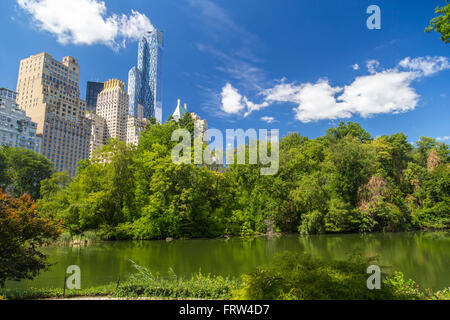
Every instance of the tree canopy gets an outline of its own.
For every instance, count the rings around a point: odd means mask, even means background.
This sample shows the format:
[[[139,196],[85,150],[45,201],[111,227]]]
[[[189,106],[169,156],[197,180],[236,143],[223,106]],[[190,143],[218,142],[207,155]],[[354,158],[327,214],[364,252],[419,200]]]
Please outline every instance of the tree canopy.
[[[29,194],[33,200],[40,198],[40,182],[45,179],[50,177],[54,170],[52,162],[42,155],[28,149],[16,148],[6,146],[2,146],[0,149],[0,187],[6,192],[16,197],[19,197],[24,194]]]
[[[424,30],[427,32],[432,32],[433,30],[441,34],[441,40],[445,43],[450,43],[450,5],[449,0],[447,0],[447,6],[438,7],[434,10],[437,16],[432,19],[429,26]]]
[[[179,121],[171,120],[162,125],[155,123],[142,133],[137,148],[115,141],[98,152],[95,157],[80,164],[78,176],[71,182],[59,174],[41,182],[42,199],[38,202],[44,212],[61,217],[65,229],[75,234],[94,229],[104,239],[148,239],[211,237],[225,234],[236,235],[249,235],[276,232],[324,233],[347,232],[396,231],[400,230],[450,227],[449,151],[447,145],[430,138],[422,137],[415,146],[408,142],[406,135],[399,133],[374,138],[357,123],[340,123],[337,127],[329,129],[323,137],[312,139],[294,133],[282,138],[279,143],[280,154],[278,174],[264,177],[260,171],[262,164],[233,164],[220,168],[191,164],[175,164],[171,158],[171,150],[178,142],[170,140],[175,129],[184,128],[192,132],[194,127],[191,119],[188,115]]]

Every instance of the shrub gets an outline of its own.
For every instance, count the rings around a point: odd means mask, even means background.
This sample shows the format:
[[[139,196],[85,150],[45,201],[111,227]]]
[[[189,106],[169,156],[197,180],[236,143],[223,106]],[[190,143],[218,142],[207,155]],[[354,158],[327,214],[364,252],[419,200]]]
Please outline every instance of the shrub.
[[[60,232],[60,226],[58,221],[42,216],[34,202],[31,199],[29,195],[24,195],[17,199],[5,194],[0,190],[0,287],[4,286],[6,280],[10,280],[17,281],[23,279],[31,279],[37,275],[41,270],[44,270],[50,266],[45,255],[39,251],[39,247],[57,239]]]
[[[284,253],[277,256],[273,265],[259,267],[254,272],[243,276],[241,289],[234,292],[233,298],[255,300],[363,300],[384,299],[417,299],[425,297],[417,291],[407,291],[412,284],[408,282],[402,282],[399,276],[384,284],[380,290],[369,290],[366,283],[368,276],[366,272],[369,265],[373,264],[373,259],[366,259],[356,256],[347,261],[324,262],[319,260],[314,260],[310,255],[290,253]]]
[[[302,222],[298,229],[299,233],[302,234],[319,234],[324,232],[324,218],[322,212],[315,210],[315,211],[307,213],[302,216]]]

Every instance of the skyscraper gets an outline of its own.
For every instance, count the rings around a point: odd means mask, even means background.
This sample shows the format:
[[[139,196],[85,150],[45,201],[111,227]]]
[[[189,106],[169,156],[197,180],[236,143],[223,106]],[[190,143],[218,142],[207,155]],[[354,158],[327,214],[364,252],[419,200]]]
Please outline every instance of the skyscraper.
[[[86,105],[87,111],[95,113],[96,109],[97,101],[98,94],[104,89],[104,83],[102,82],[95,82],[89,81],[87,82],[86,93]]]
[[[162,123],[162,63],[163,41],[163,35],[161,31],[155,29],[144,36],[139,43],[138,52],[138,63],[137,67],[133,67],[129,72],[128,84],[129,106],[129,114],[134,117],[138,118],[138,106],[141,105],[144,111],[144,118],[154,117],[158,122]]]
[[[104,145],[104,138],[106,127],[106,120],[102,117],[94,113],[88,113],[87,116],[92,122],[90,142],[89,153],[89,158],[92,159],[95,151],[100,148]]]
[[[16,92],[5,88],[0,88],[0,145],[7,145],[14,147],[25,148],[40,153],[41,151],[41,137],[36,135],[37,123],[32,122],[30,117],[26,116],[25,111],[19,109],[16,103]]]
[[[129,100],[127,92],[125,90],[125,86],[123,82],[117,79],[113,79],[105,82],[103,91],[98,95],[97,110],[96,114],[104,119],[106,124],[103,136],[104,143],[107,143],[112,138],[123,141],[127,140],[128,106]]]
[[[88,158],[91,128],[91,121],[86,116],[86,103],[80,99],[79,84],[80,68],[76,59],[69,56],[63,58],[62,62],[57,61],[44,52],[21,60],[20,65],[17,86],[17,102],[20,108],[25,111],[32,121],[37,123],[37,134],[43,136],[41,153],[54,163],[56,170],[60,171],[67,170],[68,174],[74,177],[78,161]]]

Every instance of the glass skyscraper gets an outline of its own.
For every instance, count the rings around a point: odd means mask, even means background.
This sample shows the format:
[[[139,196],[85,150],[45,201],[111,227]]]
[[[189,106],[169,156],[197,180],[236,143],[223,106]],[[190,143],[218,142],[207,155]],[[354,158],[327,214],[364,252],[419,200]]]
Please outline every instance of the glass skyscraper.
[[[95,82],[89,81],[87,82],[86,93],[86,99],[87,111],[90,111],[94,113],[96,112],[97,100],[98,95],[104,88],[104,83],[102,82]]]
[[[129,72],[128,84],[129,106],[129,112],[131,116],[139,118],[139,105],[143,110],[143,116],[146,118],[154,117],[160,123],[162,123],[162,81],[161,77],[163,42],[163,35],[161,31],[155,29],[144,36],[139,43],[138,52],[138,63],[137,67],[133,67]]]

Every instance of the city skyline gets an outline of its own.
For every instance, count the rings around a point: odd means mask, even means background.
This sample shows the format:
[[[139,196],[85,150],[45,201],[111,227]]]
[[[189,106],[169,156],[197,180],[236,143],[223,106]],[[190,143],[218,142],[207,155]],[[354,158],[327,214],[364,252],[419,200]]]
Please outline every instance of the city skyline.
[[[0,5],[4,12],[11,17],[2,23],[20,29],[20,37],[33,38],[21,49],[26,53],[46,45],[56,58],[68,54],[78,58],[83,68],[80,81],[83,92],[87,81],[103,81],[113,78],[127,80],[129,67],[135,63],[139,37],[132,32],[155,26],[164,31],[166,37],[163,70],[164,103],[163,120],[169,118],[178,97],[186,101],[192,110],[207,119],[211,128],[245,128],[257,127],[280,128],[282,136],[293,130],[314,138],[342,120],[358,122],[374,136],[386,133],[404,131],[414,143],[422,134],[445,141],[449,137],[448,126],[444,120],[448,117],[448,53],[437,35],[424,33],[424,29],[433,15],[435,4],[417,3],[409,6],[409,15],[395,15],[402,5],[379,1],[382,19],[382,30],[370,30],[366,27],[368,0],[336,7],[329,0],[313,5],[307,2],[290,1],[280,4],[264,1],[258,7],[254,0],[241,4],[223,1],[187,0],[178,5],[176,1],[142,3],[134,1],[125,3],[106,1],[107,12],[99,15],[103,22],[114,14],[122,14],[137,27],[126,33],[117,31],[112,36],[101,30],[92,38],[89,30],[79,30],[69,25],[60,25],[62,31],[50,31],[49,25],[39,21],[36,8],[10,0]],[[9,66],[4,66],[3,61],[17,51],[13,49],[4,51],[1,66],[7,73],[0,86],[9,87],[14,76]],[[329,22],[316,18],[321,14],[330,15]],[[82,1],[83,8],[93,1]],[[54,12],[44,10],[49,16]],[[420,126],[410,124],[420,122]]]

